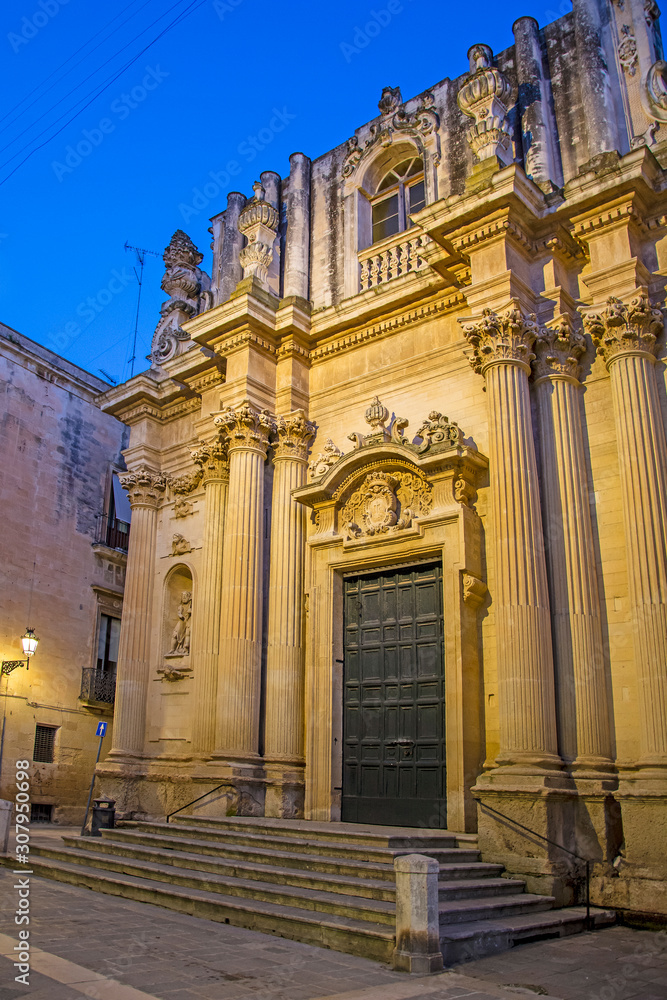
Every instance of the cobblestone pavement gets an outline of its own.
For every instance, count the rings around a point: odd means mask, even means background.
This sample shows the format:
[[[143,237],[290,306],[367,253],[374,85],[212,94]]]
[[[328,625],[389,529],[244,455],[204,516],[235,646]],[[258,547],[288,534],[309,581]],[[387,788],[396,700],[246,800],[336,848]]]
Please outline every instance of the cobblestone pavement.
[[[485,1000],[538,995],[577,1000],[667,1000],[667,934],[616,927],[590,934],[525,945],[426,979],[413,978],[372,961],[210,921],[44,879],[31,877],[31,969],[28,986],[15,982],[13,949],[18,929],[14,923],[18,892],[12,887],[18,877],[0,867],[0,1000],[16,1000],[24,994],[34,1000],[81,1000],[83,995],[99,1000],[245,1000],[379,1000]],[[33,836],[33,841],[49,839],[65,831],[52,830]]]

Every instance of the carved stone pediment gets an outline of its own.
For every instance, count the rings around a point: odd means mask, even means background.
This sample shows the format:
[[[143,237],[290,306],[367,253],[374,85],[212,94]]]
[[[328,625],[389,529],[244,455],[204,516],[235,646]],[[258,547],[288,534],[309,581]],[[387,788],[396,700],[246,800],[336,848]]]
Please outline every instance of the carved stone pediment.
[[[366,419],[371,428],[371,434],[354,433],[349,436],[356,446],[344,456],[330,439],[310,467],[311,483],[293,491],[293,497],[313,510],[317,538],[324,540],[338,536],[345,541],[393,536],[423,518],[458,516],[461,507],[474,508],[478,478],[489,463],[474,447],[465,444],[461,428],[437,411],[431,411],[413,440],[403,433],[409,421],[395,416],[389,424],[389,410],[375,397],[366,412]]]

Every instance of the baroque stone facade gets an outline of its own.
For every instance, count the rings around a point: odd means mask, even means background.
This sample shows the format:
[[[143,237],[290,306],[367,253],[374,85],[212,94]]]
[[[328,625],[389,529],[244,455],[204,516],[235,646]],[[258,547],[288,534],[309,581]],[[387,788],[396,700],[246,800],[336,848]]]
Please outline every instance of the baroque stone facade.
[[[158,817],[221,785],[198,809],[323,820],[405,821],[479,833],[482,854],[566,903],[580,893],[580,857],[593,862],[593,900],[622,909],[666,913],[667,787],[667,470],[664,315],[667,256],[667,88],[656,7],[639,1],[575,0],[573,11],[543,29],[530,17],[514,23],[515,45],[496,56],[485,43],[471,47],[469,72],[406,101],[397,87],[382,90],[377,116],[339,147],[314,160],[293,153],[288,176],[262,172],[250,200],[235,191],[212,221],[213,278],[197,269],[202,257],[185,234],[176,234],[165,256],[167,302],[149,372],[105,393],[103,408],[131,425],[126,486],[136,513],[129,562],[114,748],[99,775],[129,814]],[[182,622],[186,606],[193,623],[186,654]]]

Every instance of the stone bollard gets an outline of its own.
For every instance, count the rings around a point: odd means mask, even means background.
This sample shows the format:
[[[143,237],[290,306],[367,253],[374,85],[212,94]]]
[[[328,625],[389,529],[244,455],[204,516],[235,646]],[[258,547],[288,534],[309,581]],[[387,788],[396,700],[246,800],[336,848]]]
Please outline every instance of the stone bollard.
[[[434,859],[416,853],[395,858],[394,865],[396,880],[396,945],[393,955],[393,965],[395,969],[421,974],[441,972],[443,968],[443,957],[440,949],[438,891],[439,863]]]
[[[11,825],[13,806],[13,802],[6,800],[0,800],[0,854],[6,854],[8,850],[9,835]]]

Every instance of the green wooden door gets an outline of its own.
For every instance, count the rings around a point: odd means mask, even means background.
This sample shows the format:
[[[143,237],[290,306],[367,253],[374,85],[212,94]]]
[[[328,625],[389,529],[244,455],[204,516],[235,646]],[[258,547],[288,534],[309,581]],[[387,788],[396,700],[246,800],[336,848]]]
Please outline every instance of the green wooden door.
[[[444,647],[443,642],[442,573],[439,563],[344,580],[344,707],[342,817],[343,821],[408,826],[445,827]]]

